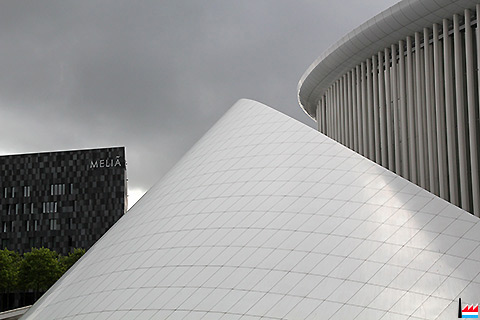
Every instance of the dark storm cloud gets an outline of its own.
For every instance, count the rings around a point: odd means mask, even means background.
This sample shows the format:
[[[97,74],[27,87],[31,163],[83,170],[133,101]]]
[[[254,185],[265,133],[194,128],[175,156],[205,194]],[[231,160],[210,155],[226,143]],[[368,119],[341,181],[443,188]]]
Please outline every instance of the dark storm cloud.
[[[258,100],[310,125],[314,124],[296,104],[296,86],[301,75],[320,53],[357,25],[394,3],[386,0],[356,1],[289,1],[285,0],[235,1],[215,0],[209,1],[11,1],[0,2],[0,152],[19,152],[126,145],[130,187],[147,189],[237,100],[244,97]]]

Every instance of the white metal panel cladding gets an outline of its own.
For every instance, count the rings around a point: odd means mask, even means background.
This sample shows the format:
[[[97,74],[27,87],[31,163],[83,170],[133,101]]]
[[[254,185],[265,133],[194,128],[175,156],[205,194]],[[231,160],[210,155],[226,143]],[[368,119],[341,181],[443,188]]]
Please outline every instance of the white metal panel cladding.
[[[480,302],[480,220],[356,153],[322,134],[272,109],[253,101],[241,100],[188,152],[180,162],[141,199],[92,249],[33,306],[23,319],[339,319],[454,319],[457,314],[457,300]]]
[[[361,69],[360,77],[351,80],[362,88],[356,92],[353,100],[361,101],[363,119],[361,137],[363,143],[359,153],[401,175],[407,179],[480,217],[480,179],[478,146],[480,142],[479,121],[479,100],[480,84],[478,66],[480,59],[478,13],[479,6],[473,1],[453,1],[431,4],[431,0],[419,1],[403,1],[375,18],[376,29],[368,22],[349,34],[349,40],[343,38],[335,49],[328,51],[338,63],[335,67],[329,62],[330,56],[325,54],[302,80],[300,87],[300,100],[308,113],[311,103],[318,108],[325,108],[314,100],[322,97],[337,80],[325,68],[334,68],[337,79],[344,79],[355,70]],[[364,45],[354,59],[348,61],[349,69],[343,70],[344,63],[337,60],[360,34],[371,36],[374,41]],[[400,27],[402,38],[394,38],[390,35],[382,37],[378,35],[377,29],[384,21],[399,20],[400,12],[406,13],[402,17],[410,21]],[[352,108],[342,103],[349,96],[341,91],[339,97],[331,102],[328,108],[317,113],[329,117],[330,113]],[[351,148],[357,150],[336,136],[342,136],[344,123],[332,123],[330,130],[337,133],[330,136],[328,128],[322,132]],[[418,11],[412,9],[421,7],[430,8]],[[373,56],[366,56],[367,48]],[[365,56],[363,60],[357,60],[361,56]],[[474,29],[477,35],[473,37]]]

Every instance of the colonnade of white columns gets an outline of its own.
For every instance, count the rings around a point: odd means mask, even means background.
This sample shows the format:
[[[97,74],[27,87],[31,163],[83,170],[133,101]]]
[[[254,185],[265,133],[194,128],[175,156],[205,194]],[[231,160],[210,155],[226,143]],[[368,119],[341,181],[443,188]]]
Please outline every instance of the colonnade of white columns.
[[[350,148],[428,190],[480,217],[480,189],[478,145],[480,141],[479,122],[480,70],[480,29],[470,10],[465,10],[464,15],[456,15],[415,33],[372,55],[338,79],[327,89],[317,105],[318,130]],[[480,17],[480,5],[477,5],[475,16]]]

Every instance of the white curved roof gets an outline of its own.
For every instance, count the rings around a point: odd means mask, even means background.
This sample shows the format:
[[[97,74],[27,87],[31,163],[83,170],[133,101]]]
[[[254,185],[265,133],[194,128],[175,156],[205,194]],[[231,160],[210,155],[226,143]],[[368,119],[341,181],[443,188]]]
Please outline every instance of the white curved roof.
[[[355,66],[402,39],[417,32],[422,32],[424,27],[430,28],[435,23],[441,23],[443,18],[451,19],[454,13],[463,13],[465,8],[474,8],[478,2],[474,0],[403,0],[364,23],[349,33],[328,49],[309,67],[300,80],[298,87],[298,94],[300,104],[307,114],[315,119],[315,108],[319,99],[332,83]]]
[[[464,303],[479,303],[480,295],[480,220],[352,151],[318,132],[274,110],[254,101],[242,100],[235,104],[165,177],[161,180],[86,253],[84,257],[41,298],[22,319],[363,319],[454,319],[457,314],[457,298],[461,297]]]

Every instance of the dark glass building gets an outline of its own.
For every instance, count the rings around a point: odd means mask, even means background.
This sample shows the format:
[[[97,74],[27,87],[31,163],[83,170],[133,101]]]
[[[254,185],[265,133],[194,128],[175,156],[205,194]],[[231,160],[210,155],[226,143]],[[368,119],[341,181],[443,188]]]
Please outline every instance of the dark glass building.
[[[125,212],[127,208],[126,164],[124,147],[106,148],[0,156],[0,239],[1,249],[6,248],[22,253],[28,251],[33,247],[46,247],[64,255],[76,248],[90,248]]]

